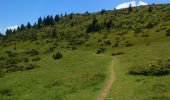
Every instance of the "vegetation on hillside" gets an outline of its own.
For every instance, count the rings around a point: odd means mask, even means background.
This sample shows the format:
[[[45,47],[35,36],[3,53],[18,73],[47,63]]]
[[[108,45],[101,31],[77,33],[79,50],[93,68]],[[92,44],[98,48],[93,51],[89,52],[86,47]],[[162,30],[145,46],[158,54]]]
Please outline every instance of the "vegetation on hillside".
[[[39,100],[46,99],[51,100],[55,99],[60,100],[74,100],[78,98],[82,100],[94,100],[108,76],[108,71],[107,67],[111,61],[110,56],[112,56],[116,58],[115,68],[117,80],[114,85],[113,88],[107,98],[115,98],[115,100],[131,100],[135,99],[140,100],[168,100],[170,97],[170,87],[169,83],[170,65],[169,59],[170,43],[170,4],[164,4],[162,5],[152,5],[136,7],[130,7],[126,9],[112,10],[107,11],[103,9],[99,12],[95,13],[91,13],[87,12],[83,14],[75,13],[53,16],[49,15],[43,18],[41,16],[34,25],[29,24],[20,26],[15,30],[7,30],[5,35],[0,34],[0,99],[5,99],[22,100],[26,99],[33,100]]]

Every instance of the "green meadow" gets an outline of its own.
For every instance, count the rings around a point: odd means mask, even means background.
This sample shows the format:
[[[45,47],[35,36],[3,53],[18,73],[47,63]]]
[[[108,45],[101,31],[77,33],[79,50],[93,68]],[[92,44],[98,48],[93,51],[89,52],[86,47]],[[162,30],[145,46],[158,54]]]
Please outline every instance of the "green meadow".
[[[61,16],[57,15],[54,17],[47,16],[45,19],[39,18],[36,24],[31,26],[27,25],[22,25],[15,31],[8,30],[5,35],[0,35],[0,100],[96,100],[97,96],[100,95],[102,90],[107,84],[105,84],[110,77],[110,71],[109,67],[114,57],[113,70],[115,74],[114,76],[116,79],[113,83],[111,88],[105,100],[170,100],[170,11],[170,4],[165,4],[161,5],[153,5],[137,7],[118,10],[111,10],[107,11],[103,10],[99,12],[93,13],[87,12],[83,14],[70,14]]]

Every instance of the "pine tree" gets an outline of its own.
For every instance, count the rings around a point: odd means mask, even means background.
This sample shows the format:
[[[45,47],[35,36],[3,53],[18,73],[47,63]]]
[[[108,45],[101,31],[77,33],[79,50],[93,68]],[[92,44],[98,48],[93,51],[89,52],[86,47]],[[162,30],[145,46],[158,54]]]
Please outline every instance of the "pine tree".
[[[4,36],[1,32],[0,34],[0,38],[2,38]]]
[[[43,26],[43,22],[41,16],[38,20],[38,28],[42,28]]]
[[[56,15],[55,18],[55,22],[58,22],[60,18],[59,15]]]
[[[27,29],[30,29],[31,27],[31,25],[29,21],[27,24]]]
[[[132,12],[133,8],[132,10],[132,4],[130,3],[128,10],[128,12]]]
[[[153,6],[149,5],[148,12],[151,13],[152,11],[152,7]]]
[[[101,11],[101,15],[105,13],[107,11],[103,9]]]
[[[21,24],[20,30],[25,30],[25,28],[24,24]]]
[[[7,29],[5,34],[8,36],[8,35],[12,34],[12,30],[11,29]]]
[[[108,29],[109,29],[113,27],[113,23],[111,19],[107,22],[106,27]]]
[[[69,16],[69,19],[72,19],[73,18],[73,14],[72,12]]]
[[[101,27],[99,23],[98,25],[98,21],[95,16],[92,22],[88,27],[86,31],[89,32],[94,32],[99,31]]]

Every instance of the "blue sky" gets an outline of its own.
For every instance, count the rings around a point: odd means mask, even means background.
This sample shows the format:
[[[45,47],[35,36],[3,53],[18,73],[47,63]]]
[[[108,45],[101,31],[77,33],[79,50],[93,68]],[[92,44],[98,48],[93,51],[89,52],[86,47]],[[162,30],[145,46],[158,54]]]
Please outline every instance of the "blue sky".
[[[87,11],[92,12],[100,11],[102,9],[113,9],[118,5],[124,2],[128,2],[133,0],[0,0],[0,32],[3,32],[7,27],[12,26],[23,24],[26,24],[28,21],[32,23],[36,22],[37,18],[38,18],[41,16],[52,15],[64,13],[77,12],[83,12]],[[154,2],[155,3],[170,3],[170,0],[141,0],[148,3],[150,3],[149,4]],[[137,2],[140,0],[136,0]]]

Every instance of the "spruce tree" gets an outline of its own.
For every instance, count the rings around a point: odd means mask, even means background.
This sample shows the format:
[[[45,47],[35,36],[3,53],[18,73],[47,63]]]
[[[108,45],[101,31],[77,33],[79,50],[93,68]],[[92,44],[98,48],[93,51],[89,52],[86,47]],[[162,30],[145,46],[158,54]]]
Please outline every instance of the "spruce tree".
[[[43,22],[41,16],[38,20],[38,28],[42,28],[43,26]]]
[[[27,29],[30,29],[31,27],[31,25],[29,21],[27,24]]]
[[[72,19],[73,18],[73,14],[72,12],[69,16],[69,19]]]
[[[25,30],[25,28],[24,24],[21,24],[20,30]]]
[[[153,6],[149,5],[148,12],[151,13],[152,11],[152,7]]]
[[[132,4],[130,3],[128,10],[128,12],[132,12],[133,8],[132,10]]]
[[[56,15],[55,18],[55,22],[58,22],[60,18],[59,15]]]

